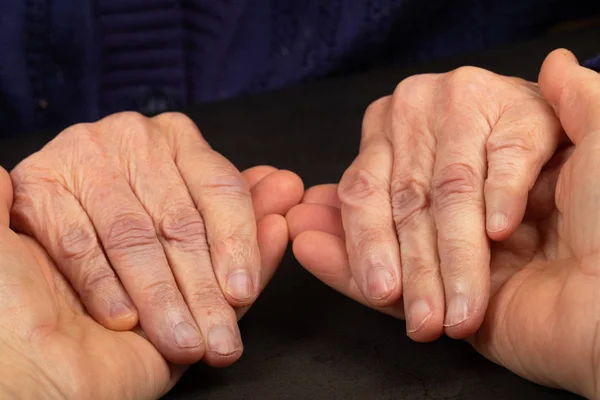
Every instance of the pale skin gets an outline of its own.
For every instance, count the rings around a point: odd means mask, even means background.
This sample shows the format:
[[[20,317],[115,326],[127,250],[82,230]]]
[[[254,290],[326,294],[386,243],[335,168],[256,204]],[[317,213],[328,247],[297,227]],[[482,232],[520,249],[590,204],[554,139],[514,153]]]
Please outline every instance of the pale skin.
[[[500,209],[513,211],[518,217],[508,219],[506,230],[492,238],[506,240],[490,242],[489,263],[483,265],[490,275],[489,303],[481,321],[465,332],[475,349],[491,360],[534,382],[571,391],[590,398],[600,398],[600,291],[600,208],[600,191],[597,183],[600,173],[600,75],[579,65],[573,55],[564,49],[549,54],[542,67],[539,78],[540,91],[561,123],[569,139],[543,170],[523,204],[520,196],[513,197],[514,206]],[[347,228],[344,222],[344,209],[335,185],[325,185],[308,190],[302,204],[291,210],[288,219],[296,256],[303,266],[333,288],[362,303],[371,305],[355,275],[347,245]],[[489,209],[504,203],[488,202],[489,182],[480,181],[479,196],[485,197],[487,209],[478,211],[479,232],[484,232],[483,215],[489,215]],[[381,311],[403,318],[403,305],[397,303],[387,307],[377,307]],[[437,335],[441,318],[431,330]],[[437,281],[435,277],[428,276],[428,281]],[[444,260],[440,248],[439,258]],[[411,315],[407,315],[409,328]],[[417,153],[424,149],[412,149]]]
[[[600,79],[596,73],[580,67],[572,55],[565,51],[556,51],[547,58],[540,74],[540,93],[533,85],[513,80],[524,94],[523,104],[537,104],[543,113],[526,115],[525,127],[533,119],[537,124],[529,137],[541,141],[528,150],[522,138],[517,146],[488,145],[503,118],[507,118],[507,110],[503,108],[495,125],[472,139],[476,148],[486,150],[487,159],[465,159],[459,168],[447,168],[439,159],[461,149],[452,145],[460,140],[463,129],[445,131],[453,125],[446,120],[443,133],[435,133],[435,160],[427,165],[432,174],[423,181],[421,176],[390,173],[389,186],[396,181],[396,195],[407,192],[394,203],[390,190],[388,207],[381,187],[374,187],[369,155],[374,142],[379,153],[394,140],[406,139],[417,147],[408,151],[407,162],[426,163],[432,148],[425,139],[416,141],[411,135],[396,134],[393,125],[396,100],[384,100],[372,107],[365,120],[375,138],[365,135],[361,153],[342,182],[350,180],[348,186],[366,190],[355,190],[328,185],[311,189],[304,197],[304,203],[286,214],[296,256],[307,269],[332,287],[354,299],[396,316],[407,314],[409,335],[418,340],[430,340],[444,331],[454,337],[465,337],[485,356],[527,378],[545,385],[567,389],[591,398],[599,398],[599,333],[600,313],[597,290],[600,283],[600,214],[597,207],[600,197],[596,182],[600,176],[600,122],[596,112],[600,107]],[[51,250],[47,253],[32,237],[15,234],[9,227],[9,213],[13,196],[9,180],[3,170],[0,176],[0,244],[2,255],[0,274],[0,350],[3,357],[0,363],[3,379],[0,389],[8,397],[16,395],[23,398],[89,398],[93,393],[95,398],[156,398],[170,388],[181,374],[181,368],[168,363],[160,353],[172,360],[199,359],[204,355],[204,341],[200,338],[199,349],[180,353],[181,347],[163,347],[160,339],[173,340],[169,324],[148,341],[142,329],[128,330],[127,326],[137,321],[137,314],[130,319],[98,319],[111,328],[125,330],[121,332],[106,329],[91,317],[95,304],[79,302],[79,295],[87,292],[78,286],[73,273],[64,266],[56,269]],[[424,283],[433,283],[420,293],[442,294],[445,303],[450,283],[460,288],[470,285],[457,285],[452,274],[449,283],[444,271],[452,262],[444,261],[443,251],[448,251],[440,243],[456,234],[448,220],[463,215],[456,225],[473,227],[462,233],[479,232],[470,239],[488,243],[488,237],[493,239],[483,256],[472,249],[481,249],[470,240],[459,242],[466,246],[449,252],[469,255],[469,261],[487,259],[485,267],[462,272],[461,279],[467,280],[482,275],[484,288],[489,279],[489,294],[483,289],[481,322],[470,315],[458,324],[443,323],[447,317],[434,314],[446,308],[433,309],[424,324],[411,322],[413,301],[407,297],[408,285],[414,282],[407,277],[402,250],[402,238],[408,239],[417,256],[408,259],[420,268],[430,268],[423,275]],[[288,238],[288,228],[281,214],[294,204],[302,193],[298,178],[265,166],[240,174],[249,193],[260,269],[257,292],[265,285],[281,259]],[[355,240],[347,238],[364,228],[355,222],[380,222],[371,233],[390,233],[386,226],[384,215],[390,216],[387,226],[395,229],[399,264],[378,264],[377,252],[367,252],[366,269],[356,268],[352,260],[366,254],[354,253]],[[54,211],[48,215],[57,219],[69,208],[63,209],[64,195],[58,203],[43,198],[35,202],[18,193],[14,199],[30,207],[29,214],[19,215],[19,206],[13,207],[14,225],[24,230],[33,227],[43,212]],[[382,287],[369,282],[369,269],[375,264],[379,268],[395,265],[397,276],[403,276],[405,288],[393,286],[394,297],[370,296]],[[417,213],[408,213],[408,220],[429,216],[413,226],[405,221],[398,204],[410,204],[415,194],[433,198],[429,212],[423,212],[431,203],[416,201]],[[159,140],[150,133],[161,122],[140,120],[138,116],[125,115],[125,121],[142,131],[141,140]],[[142,162],[126,162],[126,168],[109,174],[118,185],[120,173],[142,170],[156,155],[149,150]],[[524,171],[525,175],[503,175],[502,186],[512,197],[505,197],[489,178],[493,171],[503,171],[502,166],[511,172]],[[479,179],[449,178],[435,174],[438,163],[442,170],[475,171],[471,175]],[[48,158],[40,157],[31,169],[47,172],[57,166]],[[121,301],[131,294],[124,281],[125,295],[118,291],[122,278],[108,281]],[[422,85],[426,94],[432,76],[412,80],[412,93]],[[568,136],[562,148],[546,166],[542,168],[562,139],[559,121]],[[507,217],[503,229],[497,230],[491,218],[499,210]],[[520,152],[517,157],[509,152],[497,160],[506,162],[492,167],[495,151],[516,150]],[[20,176],[13,171],[16,189],[31,177],[28,173]],[[71,195],[84,203],[86,190],[100,190],[93,186]],[[93,153],[77,160],[78,165],[94,164]],[[412,121],[435,132],[436,124],[418,119]],[[394,167],[400,159],[391,158],[392,171],[412,171],[409,165],[404,168]],[[377,201],[373,207],[366,208],[356,202],[358,192],[361,202]],[[226,287],[218,286],[220,295],[230,306]],[[439,191],[457,180],[459,190]],[[463,205],[449,213],[440,204]],[[112,139],[95,150],[101,153],[108,151]],[[66,151],[58,162],[73,165]],[[447,200],[444,195],[465,195],[458,201]],[[507,83],[505,78],[486,74],[488,79]],[[387,144],[376,137],[383,131],[389,136]],[[467,79],[469,70],[462,69],[458,78]],[[363,245],[381,237],[369,234]],[[128,182],[137,198],[135,178]],[[416,235],[422,231],[431,232],[434,228],[438,235]],[[530,95],[531,91],[544,100],[538,103]],[[413,190],[405,191],[405,187],[432,190],[423,192]],[[389,250],[393,242],[383,241],[383,248]],[[69,279],[78,293],[73,292],[63,275]],[[201,325],[203,320],[192,313],[195,323]],[[177,274],[170,262],[164,268]],[[164,233],[155,227],[155,233],[163,239]],[[364,218],[369,211],[379,218]],[[375,182],[386,181],[375,173]],[[438,104],[435,97],[424,103]],[[427,257],[441,262],[426,263]],[[186,188],[193,192],[190,182],[185,182]],[[59,169],[61,178],[70,176]],[[460,118],[460,123],[471,123],[468,119]],[[103,192],[108,203],[111,193]],[[508,119],[508,124],[514,128],[515,121]],[[398,146],[392,142],[392,155]],[[124,197],[129,192],[116,190]],[[507,129],[510,138],[515,129]],[[56,189],[55,181],[50,180],[51,187]],[[165,193],[158,184],[157,193]],[[399,300],[404,290],[404,304]],[[78,186],[65,184],[70,190]],[[171,192],[177,193],[177,188],[169,187]],[[403,127],[404,132],[414,131]],[[548,155],[546,146],[552,148]],[[111,267],[118,269],[111,260]]]
[[[118,332],[104,327],[92,318],[79,298],[43,247],[31,237],[9,230],[9,211],[12,200],[12,190],[8,174],[0,168],[0,296],[0,376],[0,397],[26,399],[153,399],[164,395],[180,377],[186,367],[170,364],[146,337],[139,327],[131,331]],[[258,284],[259,291],[267,284],[285,252],[289,235],[285,218],[276,214],[282,197],[291,202],[294,193],[277,190],[282,176],[274,168],[256,167],[241,174],[248,185],[256,214],[262,216],[256,223],[257,243],[261,256],[261,280]],[[241,317],[247,309],[238,309],[237,318]]]
[[[191,120],[182,114],[168,113],[149,119],[134,113],[120,113],[94,123],[75,125],[60,134],[39,152],[22,161],[11,173],[14,190],[14,202],[11,212],[11,228],[36,239],[45,249],[77,293],[89,314],[106,327],[118,331],[130,330],[139,323],[154,346],[171,362],[185,364],[203,360],[213,366],[226,366],[236,361],[242,354],[243,346],[236,319],[236,310],[252,305],[260,290],[262,269],[258,243],[256,221],[269,214],[283,215],[302,198],[304,184],[296,174],[266,166],[255,169],[265,176],[254,189],[262,193],[271,193],[273,197],[260,196],[253,204],[249,183],[233,165],[209,146]]]
[[[553,154],[561,138],[560,123],[534,84],[516,78],[500,76],[482,69],[464,67],[445,74],[413,76],[400,83],[392,96],[380,99],[370,106],[364,117],[360,152],[339,183],[335,202],[339,207],[349,265],[355,282],[365,301],[376,307],[403,307],[407,318],[407,333],[416,341],[432,341],[444,333],[453,338],[467,338],[480,327],[485,314],[489,296],[489,239],[498,240],[506,239],[516,230],[524,214],[528,194],[543,166]]]

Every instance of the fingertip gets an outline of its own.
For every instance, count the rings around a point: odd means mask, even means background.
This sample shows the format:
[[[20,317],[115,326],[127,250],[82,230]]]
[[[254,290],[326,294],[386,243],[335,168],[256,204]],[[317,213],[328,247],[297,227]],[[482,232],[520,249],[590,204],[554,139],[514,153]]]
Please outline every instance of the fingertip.
[[[289,241],[288,224],[283,216],[276,214],[272,214],[264,217],[257,222],[258,242],[263,269],[261,273],[261,288],[267,284],[280,262],[286,250]]]
[[[277,170],[264,177],[253,187],[251,191],[253,202],[255,217],[259,219],[268,214],[274,214],[285,215],[290,209],[301,201],[304,191],[304,186],[302,181],[298,175],[290,171],[284,170]]]
[[[243,347],[231,354],[223,355],[215,353],[210,352],[206,352],[202,360],[209,366],[213,368],[223,368],[228,367],[232,365],[240,359],[243,353]]]
[[[294,241],[292,247],[293,252],[299,263],[307,270],[325,283],[337,289],[340,281],[346,281],[352,278],[352,274],[349,265],[344,241],[338,237],[324,232],[314,231],[307,231],[298,235]]]
[[[106,328],[110,330],[117,331],[129,331],[138,325],[139,321],[137,311],[131,310],[120,315],[113,315],[109,312],[97,310],[93,311],[89,309],[87,310],[93,318],[100,324]]]
[[[365,288],[363,290],[363,294],[372,306],[380,308],[390,306],[397,302],[402,297],[402,286],[401,277],[391,273],[389,269],[382,267],[378,267],[374,268],[371,268],[367,276]]]
[[[466,299],[462,299],[467,305],[466,315],[460,320],[455,319],[453,320],[448,318],[448,314],[452,313],[454,307],[456,307],[458,296],[457,296],[449,300],[448,310],[446,314],[446,318],[444,322],[444,331],[447,336],[453,339],[465,339],[475,334],[482,325],[488,303],[487,298],[480,306],[477,301],[469,301]],[[486,290],[485,293],[490,292]]]
[[[341,214],[339,208],[329,206],[320,204],[307,204],[303,203],[294,207],[287,213],[286,218],[288,222],[290,233],[290,237],[292,241],[299,235],[306,231],[322,231],[336,236],[340,238],[344,238],[344,233]]]
[[[150,338],[151,342],[167,361],[179,365],[188,365],[196,363],[204,358],[206,354],[206,344],[198,329],[198,333],[200,340],[197,345],[188,347],[181,347],[173,340],[163,340],[153,341],[151,337]],[[144,331],[148,334],[147,330]]]
[[[303,203],[316,204],[320,204],[338,208],[341,208],[341,203],[339,199],[338,192],[338,184],[324,184],[316,186],[307,189],[302,200]]]
[[[249,168],[245,170],[241,173],[243,177],[246,181],[250,189],[251,189],[259,182],[265,177],[274,172],[277,171],[277,168],[271,166],[265,165],[260,165]]]
[[[497,187],[492,185],[490,180],[486,181],[484,190],[485,196],[485,226],[487,235],[490,240],[499,241],[507,240],[516,230],[523,220],[527,204],[528,194],[528,190],[526,186],[523,190],[509,187]],[[524,185],[526,181],[522,181],[518,186]]]

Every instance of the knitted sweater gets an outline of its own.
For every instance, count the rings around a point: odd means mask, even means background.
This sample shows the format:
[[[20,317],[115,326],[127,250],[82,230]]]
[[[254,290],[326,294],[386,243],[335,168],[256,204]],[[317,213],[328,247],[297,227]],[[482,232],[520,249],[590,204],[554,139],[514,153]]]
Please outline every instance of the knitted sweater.
[[[0,13],[0,135],[29,133],[41,130],[58,129],[77,122],[94,120],[120,110],[135,110],[152,114],[191,103],[207,102],[279,88],[287,85],[349,71],[357,71],[377,63],[407,64],[447,55],[473,51],[534,36],[560,21],[600,13],[600,1],[581,2],[569,0],[104,0],[2,0]]]

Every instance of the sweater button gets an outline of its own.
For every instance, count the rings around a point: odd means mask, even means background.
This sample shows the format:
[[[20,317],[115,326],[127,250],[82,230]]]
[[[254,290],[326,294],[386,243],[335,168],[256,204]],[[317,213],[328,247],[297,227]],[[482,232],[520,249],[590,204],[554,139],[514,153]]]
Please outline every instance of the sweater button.
[[[142,114],[146,116],[151,117],[165,112],[173,109],[174,105],[172,100],[170,99],[168,95],[161,90],[155,89],[150,92],[138,101],[138,111]]]

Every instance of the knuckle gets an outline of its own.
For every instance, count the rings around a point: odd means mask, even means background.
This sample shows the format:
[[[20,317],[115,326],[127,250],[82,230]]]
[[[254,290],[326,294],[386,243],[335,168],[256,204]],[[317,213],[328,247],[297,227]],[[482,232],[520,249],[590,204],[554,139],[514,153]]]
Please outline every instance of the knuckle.
[[[251,197],[247,184],[240,174],[235,171],[227,171],[224,167],[216,170],[213,174],[210,174],[210,178],[201,184],[201,193],[205,196],[222,196],[231,197],[235,199],[247,199]]]
[[[377,244],[382,243],[384,236],[381,228],[369,226],[371,227],[361,227],[361,229],[357,230],[353,238],[354,245],[359,253],[365,257],[365,261],[367,265],[376,266],[380,262],[379,257],[377,257],[375,248]]]
[[[492,135],[488,140],[486,146],[486,150],[490,157],[500,157],[501,165],[506,163],[516,165],[525,162],[535,168],[541,167],[546,161],[541,149],[537,146],[534,138],[539,130],[539,126],[530,126],[524,129],[515,129],[522,134],[512,135],[508,137],[504,136],[498,136]]]
[[[399,232],[418,215],[423,211],[428,209],[430,205],[430,190],[429,185],[425,179],[421,179],[415,176],[406,178],[402,177],[397,177],[392,181],[391,200],[393,218],[398,232]]]
[[[478,84],[483,82],[487,78],[489,77],[490,73],[482,68],[471,66],[462,66],[450,72],[445,75],[445,79],[448,84],[452,87],[461,87],[465,86],[470,87],[474,83]]]
[[[489,83],[490,73],[480,68],[468,66],[464,66],[445,74],[442,82],[440,96],[440,106],[445,114],[450,115],[458,115],[469,120],[473,120],[479,113],[474,112],[480,109],[482,95],[488,92],[485,89]]]
[[[73,142],[85,141],[89,141],[93,139],[96,131],[92,128],[92,124],[88,123],[78,123],[67,128],[60,133],[59,137],[64,140],[67,140]]]
[[[49,207],[49,203],[61,198],[64,194],[65,190],[63,186],[49,174],[48,176],[37,176],[37,173],[30,173],[25,172],[21,175],[18,175],[18,178],[13,180],[13,205],[11,211],[11,223],[37,236],[41,234],[44,230],[38,228],[43,224],[43,219],[48,218],[47,212],[49,212],[50,208],[44,211],[44,208]]]
[[[171,126],[176,127],[177,133],[186,133],[191,131],[193,132],[197,131],[197,127],[193,120],[186,115],[182,113],[178,112],[168,112],[159,115],[154,119],[167,121]]]
[[[58,244],[58,257],[63,260],[73,263],[78,263],[82,261],[88,261],[93,258],[98,256],[101,252],[97,242],[95,233],[80,224],[72,224],[66,228],[65,233],[60,236]]]
[[[481,267],[477,265],[473,265],[475,261],[481,259],[481,251],[472,243],[468,241],[459,239],[453,239],[446,242],[443,247],[441,262],[441,269],[445,278],[457,279],[463,276],[471,274],[477,274],[477,272]]]
[[[141,291],[146,297],[146,304],[152,309],[161,309],[177,307],[183,304],[181,293],[179,292],[174,283],[159,279],[142,288]]]
[[[396,87],[392,96],[393,107],[396,112],[400,111],[407,112],[422,105],[429,93],[428,89],[434,81],[436,75],[428,74],[422,74],[420,75],[413,75],[401,81]]]
[[[79,287],[79,293],[83,299],[88,299],[94,296],[98,296],[99,293],[104,294],[106,293],[106,288],[121,284],[118,278],[112,270],[108,268],[102,268],[84,267],[80,270],[78,279]]]
[[[132,112],[128,111],[115,114],[107,118],[111,126],[111,130],[103,130],[106,131],[111,131],[119,135],[121,142],[126,148],[135,150],[148,147],[150,141],[152,129],[150,122],[150,119],[137,112]]]
[[[471,200],[480,194],[482,190],[482,183],[483,179],[470,164],[463,163],[454,163],[445,167],[434,177],[432,198],[436,207],[441,209],[455,205],[465,201]]]
[[[383,114],[387,111],[389,103],[391,99],[391,96],[386,96],[376,100],[370,104],[365,111],[363,119],[363,125],[367,124],[373,120],[379,120]]]
[[[222,309],[228,307],[228,304],[223,295],[219,286],[211,279],[194,279],[186,282],[184,293],[185,301],[194,309]]]
[[[159,224],[158,236],[169,242],[190,250],[208,250],[206,242],[207,238],[204,223],[199,213],[195,208],[188,206],[174,206],[168,207]]]
[[[386,185],[380,179],[364,168],[350,167],[345,173],[338,187],[338,195],[341,202],[346,205],[358,205],[364,200],[378,194],[386,192]]]
[[[233,228],[231,231],[224,234],[216,235],[209,245],[214,248],[216,254],[226,254],[232,266],[242,266],[249,262],[253,262],[255,257],[254,250],[256,246],[256,236],[253,235],[241,228]]]
[[[430,286],[440,279],[440,274],[436,263],[428,262],[421,257],[413,255],[411,256],[402,256],[402,267],[403,281],[409,283],[408,287]]]
[[[136,212],[118,214],[107,223],[107,231],[105,247],[106,251],[123,251],[135,248],[146,247],[155,244],[157,239],[155,230],[151,219],[146,215]]]

